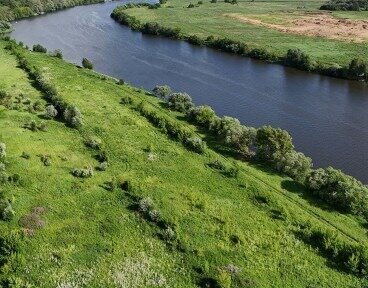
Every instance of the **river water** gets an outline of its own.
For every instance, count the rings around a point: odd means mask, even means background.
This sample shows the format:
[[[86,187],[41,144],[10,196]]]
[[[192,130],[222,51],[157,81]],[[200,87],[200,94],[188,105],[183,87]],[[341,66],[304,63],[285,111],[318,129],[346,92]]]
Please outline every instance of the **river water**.
[[[156,84],[167,84],[175,90],[188,92],[197,104],[208,104],[213,107],[218,115],[229,115],[240,119],[243,124],[257,127],[267,124],[288,130],[292,135],[296,148],[313,158],[315,167],[333,166],[368,183],[368,90],[368,86],[362,83],[321,76],[220,52],[207,48],[193,46],[185,42],[143,35],[113,21],[110,17],[111,10],[125,1],[77,7],[14,23],[15,31],[12,36],[30,46],[39,42],[50,50],[61,49],[66,60],[77,63],[84,57],[91,59],[97,71],[125,80],[136,86],[152,89]]]

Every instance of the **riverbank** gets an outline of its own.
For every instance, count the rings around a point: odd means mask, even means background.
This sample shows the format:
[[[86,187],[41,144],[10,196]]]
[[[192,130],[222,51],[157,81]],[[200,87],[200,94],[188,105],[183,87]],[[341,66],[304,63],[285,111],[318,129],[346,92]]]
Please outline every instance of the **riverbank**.
[[[186,40],[194,45],[204,45],[225,51],[294,67],[302,70],[314,72],[335,77],[359,80],[365,80],[368,74],[368,65],[366,59],[368,58],[367,37],[365,30],[345,35],[345,30],[354,31],[345,25],[353,25],[356,20],[361,27],[366,27],[364,18],[366,14],[353,14],[349,11],[346,15],[341,12],[332,13],[320,12],[319,7],[322,2],[307,2],[306,7],[299,7],[298,2],[279,2],[275,3],[263,2],[239,2],[235,5],[223,2],[211,3],[206,1],[201,4],[191,5],[190,1],[182,1],[174,0],[162,5],[125,5],[113,11],[112,17],[121,23],[144,33]],[[326,21],[337,29],[330,29],[333,33],[328,35],[329,29],[319,31],[318,27],[326,27]],[[310,25],[310,30],[304,30],[300,28]],[[298,18],[303,19],[303,23],[296,22]],[[346,21],[342,17],[355,20]]]
[[[5,143],[1,150],[6,174],[10,176],[1,183],[0,202],[6,205],[6,218],[0,220],[0,245],[5,253],[1,255],[0,284],[6,287],[15,282],[25,286],[67,287],[76,283],[93,288],[102,287],[227,287],[239,288],[248,285],[255,287],[303,287],[308,285],[322,287],[364,287],[363,266],[366,262],[363,246],[367,238],[363,219],[330,210],[313,197],[308,197],[303,188],[289,178],[275,173],[269,169],[221,155],[214,149],[222,147],[209,139],[205,153],[199,154],[191,151],[173,132],[185,131],[203,139],[207,134],[193,122],[189,123],[182,113],[167,109],[166,104],[148,92],[122,83],[89,70],[79,68],[60,59],[41,53],[30,52],[12,43],[0,41],[0,82],[2,93],[0,143]],[[78,107],[83,124],[77,129],[64,124],[66,112],[53,120],[51,109],[44,110],[52,103],[59,109],[54,101]],[[84,171],[83,166],[94,172],[82,178],[75,177],[75,169]]]
[[[102,3],[106,0],[83,0],[61,1],[41,1],[37,2],[31,1],[23,1],[15,0],[6,4],[0,4],[0,21],[6,21],[8,22],[37,16],[42,15],[46,13],[53,12],[64,9],[77,6],[93,4]]]

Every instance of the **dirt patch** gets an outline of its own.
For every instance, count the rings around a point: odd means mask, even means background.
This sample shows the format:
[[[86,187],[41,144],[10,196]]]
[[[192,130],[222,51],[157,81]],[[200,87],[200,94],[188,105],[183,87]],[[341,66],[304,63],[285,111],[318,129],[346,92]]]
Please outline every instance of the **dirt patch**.
[[[234,13],[224,14],[224,16],[230,17],[242,22],[265,27],[273,29],[281,32],[299,35],[314,36],[346,41],[360,42],[364,42],[368,40],[368,20],[337,19],[333,17],[327,12],[319,12],[317,13],[306,13],[302,14],[296,19],[289,19],[285,25],[268,23],[261,20],[250,17],[247,17],[238,13]]]

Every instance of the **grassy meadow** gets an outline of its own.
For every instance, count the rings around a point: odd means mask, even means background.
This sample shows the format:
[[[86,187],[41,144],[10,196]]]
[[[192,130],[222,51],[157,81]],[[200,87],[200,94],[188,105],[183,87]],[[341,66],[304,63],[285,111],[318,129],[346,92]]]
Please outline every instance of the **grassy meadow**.
[[[7,279],[8,287],[256,287],[367,287],[366,279],[345,272],[325,255],[299,237],[298,231],[303,224],[331,230],[335,236],[349,243],[367,244],[367,235],[364,222],[359,218],[330,210],[304,193],[303,189],[289,178],[281,176],[266,168],[226,157],[216,152],[210,143],[205,153],[200,155],[189,151],[154,127],[129,104],[121,104],[121,98],[128,96],[138,102],[142,101],[153,109],[192,129],[197,129],[185,121],[180,113],[164,109],[161,102],[145,91],[126,85],[118,85],[115,80],[41,53],[26,52],[25,58],[49,77],[65,100],[78,106],[83,114],[84,126],[78,130],[70,128],[60,121],[43,119],[44,112],[29,113],[23,101],[13,110],[0,105],[0,139],[7,147],[6,170],[9,175],[20,174],[19,183],[8,183],[0,186],[6,198],[12,200],[15,216],[10,222],[0,221],[1,235],[15,235],[20,248],[0,266],[0,279]],[[4,43],[0,41],[0,89],[9,92],[15,104],[15,97],[22,93],[32,102],[39,101],[45,106],[44,97],[24,71],[17,66],[16,57],[4,49]],[[84,141],[89,135],[100,138],[109,158],[107,171],[95,171],[93,177],[84,179],[73,177],[72,168],[95,167],[99,164],[95,157],[96,151],[85,146]],[[149,197],[155,208],[174,231],[174,236],[133,209],[136,200]],[[215,160],[220,160],[227,165],[239,167],[239,175],[235,178],[227,177],[207,164]],[[33,120],[46,123],[47,131],[31,131],[23,126]],[[113,184],[129,181],[130,188],[128,192]],[[52,164],[46,167],[41,159],[41,155],[48,155]],[[170,243],[174,237],[177,245]]]
[[[225,38],[246,43],[251,48],[264,48],[268,51],[278,56],[284,56],[288,49],[298,48],[311,57],[311,59],[327,65],[337,64],[343,66],[348,65],[353,58],[368,59],[367,33],[363,22],[359,24],[360,30],[354,34],[350,34],[350,29],[357,29],[353,26],[345,26],[341,23],[329,23],[333,21],[338,21],[342,19],[359,20],[368,20],[368,15],[366,11],[356,12],[346,11],[322,12],[318,9],[325,1],[245,1],[241,0],[235,5],[221,1],[212,4],[209,0],[200,1],[204,4],[197,5],[198,1],[182,0],[171,0],[157,9],[148,9],[147,7],[127,9],[125,13],[135,17],[143,23],[150,22],[156,22],[165,27],[180,28],[184,35],[196,35],[203,38],[210,36]],[[319,35],[314,35],[315,27],[325,28],[326,37]],[[312,25],[308,33],[299,34],[298,29],[306,25]],[[293,21],[302,20],[306,18],[307,24],[302,22],[294,26]],[[190,3],[195,4],[194,8],[187,8]],[[289,32],[295,28],[298,33]],[[274,25],[279,25],[275,29]]]

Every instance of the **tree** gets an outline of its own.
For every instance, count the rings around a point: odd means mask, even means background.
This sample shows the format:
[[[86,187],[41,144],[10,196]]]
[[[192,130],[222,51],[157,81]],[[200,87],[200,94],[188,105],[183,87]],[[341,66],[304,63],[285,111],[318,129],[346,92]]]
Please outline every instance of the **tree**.
[[[82,116],[82,115],[79,109],[74,105],[69,105],[64,112],[64,120],[72,127],[77,128],[83,125]]]
[[[45,116],[48,119],[52,119],[56,117],[58,113],[58,112],[54,106],[53,105],[49,105],[46,107]]]
[[[310,171],[312,167],[312,158],[306,157],[303,153],[294,151],[290,151],[282,156],[277,161],[276,166],[278,170],[288,175],[295,180],[303,183],[306,177]]]
[[[33,50],[34,52],[47,53],[47,49],[41,45],[40,44],[37,44],[33,45]]]
[[[299,49],[289,49],[285,58],[285,63],[290,66],[309,71],[312,67],[310,57]]]
[[[156,86],[152,91],[155,96],[159,98],[164,99],[170,95],[171,93],[171,88],[168,86],[166,85],[162,85],[164,86]]]
[[[294,146],[292,142],[292,139],[288,132],[279,128],[274,128],[270,126],[264,126],[257,130],[256,141],[256,154],[258,158],[264,161],[271,162],[275,161],[275,160],[280,158],[287,153],[293,150]]]
[[[180,93],[174,93],[169,96],[168,101],[169,106],[175,110],[182,112],[186,112],[187,111],[191,108],[193,107],[192,99],[187,93],[183,93],[179,92]]]
[[[89,59],[85,58],[83,58],[82,61],[82,65],[84,68],[92,70],[93,68],[93,64]]]
[[[216,115],[213,109],[209,106],[205,105],[206,106],[200,106],[190,109],[187,114],[190,121],[192,121],[198,124],[207,128],[208,128],[213,124],[214,120],[216,117]]]
[[[365,61],[361,59],[353,59],[350,64],[348,70],[349,77],[356,79],[363,78],[367,78],[368,76],[368,63]]]

